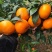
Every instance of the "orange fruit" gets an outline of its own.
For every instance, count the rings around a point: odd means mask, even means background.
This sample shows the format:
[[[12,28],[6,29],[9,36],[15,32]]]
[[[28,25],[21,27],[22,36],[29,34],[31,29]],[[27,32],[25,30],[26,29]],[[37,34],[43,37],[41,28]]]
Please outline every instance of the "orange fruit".
[[[43,28],[44,29],[48,29],[52,28],[52,23],[51,25],[52,21],[52,18],[48,18],[50,19],[46,19],[43,23],[42,29]]]
[[[28,21],[28,22],[31,27],[35,27],[40,25],[41,23],[41,19],[39,17],[36,23],[35,25],[32,20],[32,16],[31,15]]]
[[[18,34],[22,34],[26,32],[28,30],[29,26],[28,22],[26,20],[22,19],[22,21],[18,21],[15,23],[15,27],[16,31]]]
[[[32,48],[32,50],[36,50],[36,48]]]
[[[1,27],[0,28],[1,28],[1,32],[6,35],[8,35],[12,34],[15,30],[14,24],[11,22],[7,20],[2,21],[0,23]]]
[[[35,25],[32,20],[32,16],[31,15],[28,21],[28,22],[31,27],[35,27]]]
[[[29,14],[26,8],[24,7],[20,8],[16,11],[16,16],[20,16],[22,20],[23,19],[28,20],[29,16]]]
[[[48,18],[51,12],[51,8],[50,4],[42,4],[44,5],[40,6],[39,10],[39,14],[40,18],[44,19]]]
[[[0,34],[1,32],[1,22],[0,24]]]

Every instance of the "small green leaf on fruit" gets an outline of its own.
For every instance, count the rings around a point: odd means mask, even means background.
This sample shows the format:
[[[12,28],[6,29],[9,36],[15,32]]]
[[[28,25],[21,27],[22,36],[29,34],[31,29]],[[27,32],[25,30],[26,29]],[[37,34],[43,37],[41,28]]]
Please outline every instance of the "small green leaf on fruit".
[[[36,13],[32,15],[32,20],[35,25],[37,21],[39,17],[40,16]]]
[[[21,18],[20,17],[16,17],[16,16],[10,20],[13,21],[21,20]]]
[[[36,12],[38,8],[32,8],[30,11],[30,15],[32,15]]]
[[[16,12],[16,11],[19,7],[17,4],[15,7],[14,5],[13,11]]]

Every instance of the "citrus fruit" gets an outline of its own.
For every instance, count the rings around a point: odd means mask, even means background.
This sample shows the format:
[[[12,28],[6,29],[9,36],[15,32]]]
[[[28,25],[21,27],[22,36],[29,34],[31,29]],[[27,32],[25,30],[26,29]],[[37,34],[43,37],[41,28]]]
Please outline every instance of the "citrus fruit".
[[[16,12],[16,16],[20,16],[21,20],[22,19],[28,20],[29,16],[29,14],[26,8],[24,7],[19,8]]]
[[[26,20],[22,19],[21,21],[17,21],[15,24],[15,28],[17,33],[19,34],[23,34],[24,33],[28,30],[29,26],[28,22]]]
[[[0,24],[0,34],[1,32],[1,22]]]
[[[32,16],[31,15],[28,21],[28,22],[31,27],[35,27],[35,25],[32,20]]]
[[[51,8],[50,4],[42,4],[44,5],[40,6],[39,10],[39,14],[40,18],[44,19],[48,18],[51,12]]]
[[[52,18],[48,18],[50,19],[46,19],[43,23],[43,27],[41,28],[45,29],[49,29],[52,28],[52,23],[51,25],[52,21]]]
[[[32,50],[35,50],[33,47]]]
[[[31,15],[28,21],[28,22],[31,27],[35,27],[40,25],[41,23],[41,19],[39,17],[36,23],[34,25],[32,18],[32,17]]]
[[[14,24],[11,22],[7,20],[2,21],[0,23],[1,27],[0,28],[1,28],[1,32],[6,35],[8,35],[12,34],[15,30]]]

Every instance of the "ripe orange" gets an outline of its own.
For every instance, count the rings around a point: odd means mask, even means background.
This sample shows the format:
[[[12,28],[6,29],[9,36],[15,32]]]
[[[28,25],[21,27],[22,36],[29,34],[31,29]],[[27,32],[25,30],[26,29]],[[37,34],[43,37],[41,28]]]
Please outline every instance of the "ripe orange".
[[[48,18],[51,12],[51,8],[50,4],[42,4],[44,5],[40,6],[39,10],[39,14],[40,18],[44,19]]]
[[[52,28],[52,23],[51,25],[52,21],[52,18],[48,18],[50,19],[46,19],[43,23],[42,29],[43,28],[44,29],[48,29]]]
[[[28,22],[31,27],[35,27],[35,25],[32,20],[32,16],[31,15],[28,21]]]
[[[22,19],[22,21],[18,21],[15,23],[15,27],[16,31],[18,34],[22,34],[26,32],[28,30],[29,26],[28,22],[26,20]]]
[[[36,48],[32,48],[32,50],[36,50]]]
[[[0,34],[1,32],[1,22],[0,24]]]
[[[31,15],[28,21],[28,22],[31,27],[35,27],[40,25],[41,23],[41,19],[39,17],[36,23],[35,25],[32,20],[32,16]]]
[[[0,28],[1,28],[1,32],[6,35],[8,35],[12,34],[15,30],[14,24],[11,22],[7,20],[2,21],[0,23],[1,27]]]
[[[20,8],[16,11],[16,16],[19,16],[23,19],[28,20],[29,16],[29,14],[26,8],[24,7]]]

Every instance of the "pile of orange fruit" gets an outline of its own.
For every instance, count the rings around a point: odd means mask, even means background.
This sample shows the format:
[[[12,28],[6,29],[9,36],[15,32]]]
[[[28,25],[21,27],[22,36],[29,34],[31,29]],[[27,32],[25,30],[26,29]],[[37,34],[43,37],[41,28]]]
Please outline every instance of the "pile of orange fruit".
[[[10,35],[16,31],[18,34],[22,34],[26,32],[29,28],[29,25],[27,20],[29,19],[29,14],[26,8],[24,7],[20,8],[16,11],[16,16],[20,16],[21,20],[16,21],[16,23],[14,24],[10,21],[9,20],[5,20],[0,22],[0,33],[4,34],[5,35]]]
[[[39,15],[41,19],[44,19],[42,26],[43,25],[41,28],[42,30],[45,29],[51,29],[52,27],[52,23],[51,25],[52,21],[52,18],[50,17],[49,17],[51,13],[51,8],[50,4],[44,4],[40,7],[39,11]]]
[[[41,5],[38,11],[39,17],[36,23],[34,23],[32,19],[33,17],[29,15],[29,13],[27,9],[28,8],[22,7],[16,10],[16,16],[20,16],[21,20],[16,21],[16,23],[14,24],[10,21],[9,20],[5,20],[0,22],[0,33],[2,33],[6,35],[9,35],[15,32],[15,30],[18,34],[22,34],[26,32],[30,27],[34,28],[39,26],[41,23],[41,19],[44,19],[41,29],[48,29],[52,28],[52,23],[51,25],[52,21],[52,18],[49,18],[49,16],[51,12],[51,8],[50,4],[45,4]],[[34,18],[35,18],[35,17],[34,16]]]

